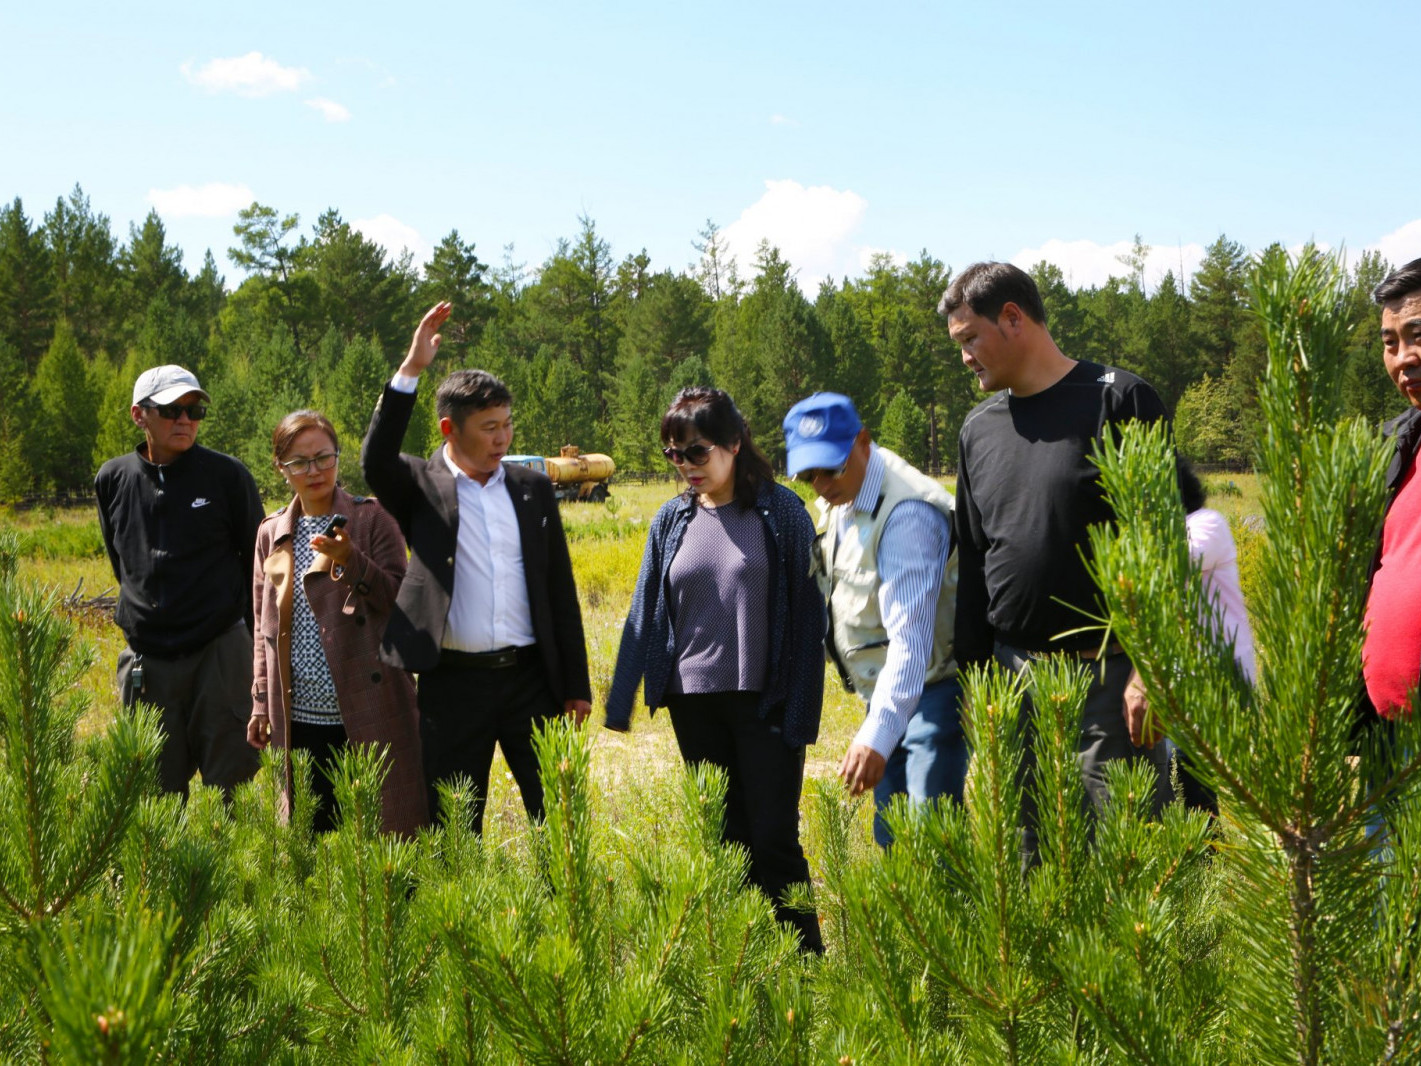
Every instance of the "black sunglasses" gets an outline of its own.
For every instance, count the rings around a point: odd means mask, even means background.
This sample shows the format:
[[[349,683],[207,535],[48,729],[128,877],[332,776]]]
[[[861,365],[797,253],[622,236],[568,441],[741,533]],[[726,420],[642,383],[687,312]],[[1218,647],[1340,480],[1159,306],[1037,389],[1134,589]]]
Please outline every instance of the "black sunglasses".
[[[669,446],[662,449],[662,453],[667,460],[676,465],[687,463],[693,466],[703,466],[707,461],[711,450],[716,445],[694,444],[683,449]]]
[[[811,483],[820,478],[836,479],[842,476],[847,468],[847,464],[834,469],[826,468],[811,468],[803,470],[795,475],[795,479],[804,483]]]
[[[192,421],[199,421],[205,419],[209,407],[203,403],[181,404],[174,404],[146,404],[140,405],[156,412],[160,417],[166,420],[177,420],[184,411]]]

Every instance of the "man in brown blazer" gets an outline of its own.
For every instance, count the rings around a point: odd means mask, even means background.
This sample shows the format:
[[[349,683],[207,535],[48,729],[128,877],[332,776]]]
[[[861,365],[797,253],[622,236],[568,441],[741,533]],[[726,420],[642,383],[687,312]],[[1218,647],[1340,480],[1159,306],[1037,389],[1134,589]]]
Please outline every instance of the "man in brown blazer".
[[[384,636],[380,656],[385,662],[417,674],[422,743],[432,811],[438,810],[437,783],[463,774],[476,786],[474,829],[480,832],[494,746],[501,748],[532,819],[543,816],[543,795],[531,739],[535,726],[558,714],[571,714],[579,724],[590,711],[590,685],[581,617],[568,550],[553,489],[546,476],[515,464],[503,465],[512,437],[511,396],[503,382],[480,370],[453,371],[437,389],[436,406],[444,443],[426,460],[399,451],[414,405],[419,376],[434,360],[451,304],[441,302],[424,315],[401,366],[377,403],[360,456],[366,481],[401,526],[412,555]]]

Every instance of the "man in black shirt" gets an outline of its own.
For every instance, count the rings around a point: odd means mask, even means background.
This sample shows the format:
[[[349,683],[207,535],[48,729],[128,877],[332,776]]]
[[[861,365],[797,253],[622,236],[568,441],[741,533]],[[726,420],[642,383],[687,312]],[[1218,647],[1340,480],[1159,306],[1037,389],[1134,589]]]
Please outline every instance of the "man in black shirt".
[[[246,742],[245,730],[251,707],[253,646],[251,593],[256,530],[264,514],[253,477],[238,460],[196,445],[197,427],[206,414],[209,397],[191,372],[170,364],[145,371],[135,383],[131,416],[145,437],[134,451],[106,462],[95,477],[100,527],[120,592],[115,617],[128,642],[118,659],[118,683],[125,708],[139,701],[158,707],[165,738],[159,765],[160,787],[185,796],[194,769],[229,798],[234,787],[255,774],[260,756]]]
[[[938,307],[982,389],[996,393],[969,413],[961,428],[956,508],[960,566],[955,644],[960,665],[993,659],[1014,670],[1026,669],[1033,658],[1059,650],[1094,662],[1082,729],[1081,754],[1088,793],[1097,806],[1104,799],[1104,764],[1111,759],[1140,757],[1139,746],[1154,747],[1144,720],[1145,705],[1128,659],[1117,645],[1099,649],[1099,637],[1089,632],[1065,637],[1102,613],[1099,598],[1083,559],[1089,556],[1088,526],[1114,519],[1089,456],[1096,441],[1112,428],[1133,420],[1152,421],[1168,417],[1151,385],[1127,371],[1066,357],[1051,338],[1039,292],[1029,275],[1008,263],[975,263],[950,284]],[[1028,803],[1027,847],[1035,850]]]

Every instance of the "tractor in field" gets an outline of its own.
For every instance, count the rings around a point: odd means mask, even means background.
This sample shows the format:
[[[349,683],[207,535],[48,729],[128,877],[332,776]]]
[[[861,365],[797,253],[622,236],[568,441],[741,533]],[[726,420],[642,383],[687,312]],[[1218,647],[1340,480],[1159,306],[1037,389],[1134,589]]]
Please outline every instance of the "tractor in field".
[[[546,474],[553,483],[558,500],[597,502],[605,501],[609,494],[609,483],[616,467],[610,456],[599,453],[582,454],[576,445],[563,445],[558,456],[546,457],[530,455],[507,455],[504,460],[532,468]]]

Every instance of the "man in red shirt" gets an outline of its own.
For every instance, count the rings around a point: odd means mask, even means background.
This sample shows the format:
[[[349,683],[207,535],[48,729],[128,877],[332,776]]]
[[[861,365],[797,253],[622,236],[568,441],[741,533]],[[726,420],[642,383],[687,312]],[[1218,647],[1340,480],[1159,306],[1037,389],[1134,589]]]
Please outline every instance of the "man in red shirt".
[[[1372,293],[1380,307],[1384,362],[1389,375],[1411,407],[1384,427],[1385,434],[1393,437],[1397,445],[1387,474],[1388,502],[1379,549],[1373,569],[1366,614],[1367,630],[1363,651],[1363,673],[1367,696],[1379,716],[1393,718],[1414,708],[1421,675],[1421,529],[1421,477],[1417,476],[1417,451],[1421,438],[1421,259],[1416,259],[1389,274]]]

